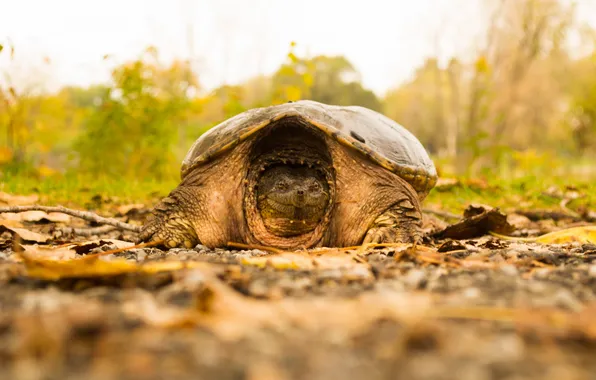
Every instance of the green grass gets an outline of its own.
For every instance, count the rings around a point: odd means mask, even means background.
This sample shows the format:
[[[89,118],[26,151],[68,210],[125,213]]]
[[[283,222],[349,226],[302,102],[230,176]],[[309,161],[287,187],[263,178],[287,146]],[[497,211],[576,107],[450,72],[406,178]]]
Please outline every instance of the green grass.
[[[555,188],[568,195],[573,191],[577,192],[580,197],[568,203],[567,207],[573,210],[578,210],[584,207],[593,209],[596,204],[596,182],[587,180],[574,180],[552,177],[539,178],[533,177],[514,179],[493,179],[485,181],[485,188],[462,180],[463,183],[445,190],[440,188],[433,189],[425,201],[425,207],[437,208],[456,213],[461,213],[469,203],[482,203],[505,210],[526,209],[553,209],[560,208],[561,198],[553,195],[549,189]]]
[[[434,188],[424,202],[424,207],[440,209],[460,214],[465,207],[471,203],[482,203],[507,210],[544,208],[557,209],[561,199],[548,194],[548,189],[554,186],[563,191],[571,185],[582,197],[569,203],[568,207],[574,211],[584,207],[596,210],[596,181],[584,180],[570,181],[564,178],[547,177],[543,178],[526,177],[512,180],[494,179],[484,180],[484,186],[479,186],[472,181],[462,180],[460,184],[447,189],[441,188]],[[133,180],[121,178],[98,178],[67,176],[67,177],[38,180],[22,177],[7,178],[0,183],[0,191],[21,195],[39,194],[41,205],[62,205],[88,209],[111,205],[141,203],[150,206],[166,195],[177,186],[178,181],[173,179],[160,181],[152,179],[140,180]]]
[[[0,182],[0,191],[20,195],[37,194],[41,197],[39,203],[46,205],[62,205],[76,207],[95,208],[104,204],[119,204],[144,203],[148,205],[167,195],[179,182],[174,180],[157,180],[151,179],[139,180],[120,178],[109,178],[105,177],[95,178],[83,176],[77,177],[71,176],[56,178],[48,178],[39,180],[23,177],[12,177]]]

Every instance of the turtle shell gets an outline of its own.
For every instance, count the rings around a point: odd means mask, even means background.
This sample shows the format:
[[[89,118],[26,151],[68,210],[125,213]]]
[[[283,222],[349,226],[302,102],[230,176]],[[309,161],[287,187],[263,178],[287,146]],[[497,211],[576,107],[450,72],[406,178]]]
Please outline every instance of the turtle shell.
[[[217,125],[202,135],[191,147],[182,163],[181,173],[182,179],[195,167],[210,160],[214,157],[228,151],[258,131],[285,117],[297,117],[314,126],[344,145],[360,152],[374,162],[398,175],[412,185],[417,192],[424,197],[437,182],[437,173],[433,162],[420,142],[414,135],[397,123],[382,114],[360,106],[335,106],[305,100],[267,107],[248,110]]]

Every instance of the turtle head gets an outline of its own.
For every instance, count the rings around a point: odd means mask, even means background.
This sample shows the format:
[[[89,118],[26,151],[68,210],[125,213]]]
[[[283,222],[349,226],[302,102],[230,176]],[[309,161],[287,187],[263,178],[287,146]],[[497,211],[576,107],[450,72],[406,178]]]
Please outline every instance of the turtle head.
[[[288,237],[302,234],[313,231],[324,216],[329,202],[329,188],[326,180],[316,169],[305,166],[277,165],[266,170],[259,179],[257,186],[257,206],[264,223],[268,230],[278,236]]]

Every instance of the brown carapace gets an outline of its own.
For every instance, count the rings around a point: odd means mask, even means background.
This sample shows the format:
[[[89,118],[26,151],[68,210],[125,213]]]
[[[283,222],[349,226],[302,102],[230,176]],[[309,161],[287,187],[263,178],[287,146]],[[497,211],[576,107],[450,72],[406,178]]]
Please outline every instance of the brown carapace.
[[[301,101],[249,110],[218,125],[200,137],[191,148],[183,162],[181,183],[155,207],[141,234],[141,241],[161,241],[165,247],[193,247],[199,243],[212,248],[225,246],[229,242],[269,246],[284,249],[351,246],[367,243],[414,242],[420,238],[421,211],[420,203],[436,183],[437,175],[434,164],[421,144],[409,131],[377,112],[358,106],[333,106],[311,101]]]

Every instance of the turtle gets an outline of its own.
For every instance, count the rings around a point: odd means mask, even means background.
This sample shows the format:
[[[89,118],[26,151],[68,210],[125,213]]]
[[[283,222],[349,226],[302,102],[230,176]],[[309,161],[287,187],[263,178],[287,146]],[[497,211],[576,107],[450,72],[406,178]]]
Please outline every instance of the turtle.
[[[302,100],[245,111],[213,127],[196,140],[182,161],[180,184],[155,206],[141,230],[139,240],[145,242],[153,241],[167,248],[180,247],[192,248],[200,244],[209,248],[228,247],[231,242],[289,250],[320,247],[345,247],[373,243],[413,243],[421,240],[421,203],[437,182],[437,173],[433,162],[419,140],[409,131],[388,117],[365,107],[330,105],[310,100]]]

